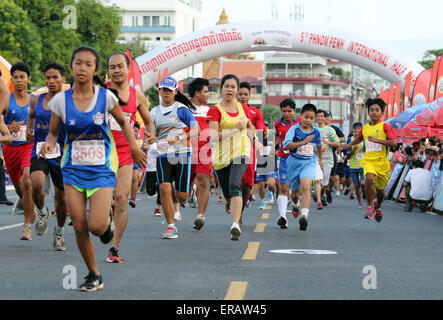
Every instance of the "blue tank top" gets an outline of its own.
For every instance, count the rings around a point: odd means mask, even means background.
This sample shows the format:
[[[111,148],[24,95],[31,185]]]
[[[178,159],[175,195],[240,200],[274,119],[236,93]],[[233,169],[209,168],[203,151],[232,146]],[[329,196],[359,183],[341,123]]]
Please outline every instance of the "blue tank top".
[[[32,152],[31,159],[37,157],[37,149],[40,144],[44,143],[49,132],[50,119],[52,114],[51,110],[44,109],[43,104],[43,100],[47,93],[43,93],[45,94],[40,95],[34,109],[35,115],[34,143]],[[62,122],[61,124],[57,141],[59,145],[60,154],[62,153],[64,145],[65,139],[65,130],[64,125]],[[61,166],[60,165],[62,154],[60,156],[55,158],[47,158],[48,161],[57,166]]]
[[[106,88],[95,88],[99,90],[96,103],[93,109],[88,112],[80,112],[74,104],[72,93],[72,89],[65,91],[66,111],[66,120],[65,124],[66,138],[62,162],[62,171],[64,183],[82,188],[91,189],[109,187],[115,187],[116,178],[116,174],[118,167],[118,159],[114,141],[109,127],[106,120],[107,113],[106,108]]]
[[[7,114],[4,120],[5,124],[8,125],[12,123],[12,121],[21,122],[21,130],[17,133],[13,134],[13,142],[10,143],[10,145],[16,145],[14,146],[23,145],[30,143],[26,141],[26,122],[29,114],[30,106],[30,100],[27,105],[22,107],[17,104],[13,94],[11,92],[10,96],[8,109]],[[33,95],[31,95],[32,100]]]

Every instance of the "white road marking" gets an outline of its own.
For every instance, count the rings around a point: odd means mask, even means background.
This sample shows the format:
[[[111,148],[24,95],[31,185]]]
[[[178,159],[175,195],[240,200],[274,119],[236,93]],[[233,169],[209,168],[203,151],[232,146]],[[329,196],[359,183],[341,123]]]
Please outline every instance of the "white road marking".
[[[23,226],[23,223],[19,223],[21,224],[17,224],[4,227],[0,227],[0,231],[14,228],[21,226]]]

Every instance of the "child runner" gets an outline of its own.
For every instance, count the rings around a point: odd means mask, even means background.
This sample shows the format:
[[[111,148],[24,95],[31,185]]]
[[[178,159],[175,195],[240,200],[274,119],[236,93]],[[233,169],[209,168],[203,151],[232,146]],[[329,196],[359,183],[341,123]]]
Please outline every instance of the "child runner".
[[[55,147],[61,123],[64,123],[66,138],[63,157],[61,161],[67,209],[73,222],[78,247],[89,271],[84,283],[79,286],[80,291],[92,292],[103,288],[103,281],[96,262],[94,248],[89,232],[100,237],[101,241],[106,244],[111,241],[114,233],[111,210],[113,191],[116,181],[116,172],[118,168],[118,160],[115,146],[108,121],[108,113],[111,113],[120,126],[125,137],[129,142],[131,154],[134,161],[142,166],[146,166],[146,156],[138,147],[132,131],[122,112],[119,103],[125,104],[109,90],[94,85],[93,81],[103,83],[98,76],[100,61],[98,52],[93,48],[86,46],[81,46],[74,50],[71,59],[70,67],[73,78],[73,84],[71,89],[56,95],[49,103],[52,111],[49,133],[40,153],[45,156]],[[89,198],[89,215],[86,214],[86,207]]]
[[[367,99],[366,106],[368,109],[368,113],[371,121],[364,126],[359,132],[356,138],[351,142],[341,147],[341,149],[345,149],[363,142],[364,144],[364,158],[360,161],[364,171],[364,175],[366,183],[366,195],[368,206],[365,218],[371,219],[375,218],[377,222],[381,222],[382,218],[382,214],[381,205],[384,199],[384,189],[388,183],[390,175],[390,166],[388,158],[389,151],[389,147],[395,147],[397,144],[395,139],[396,135],[390,125],[385,123],[381,120],[386,104],[381,98]],[[374,208],[374,184],[376,189],[376,195],[377,199],[376,208]]]
[[[362,198],[362,194],[364,190],[365,182],[363,169],[361,163],[361,161],[365,156],[363,148],[363,142],[346,150],[349,161],[349,168],[354,187],[355,194],[357,198],[358,202],[358,207],[359,209],[363,208]],[[352,129],[354,133],[352,140],[349,138],[348,144],[353,140],[357,138],[358,134],[362,128],[362,124],[359,122],[353,124]]]
[[[292,199],[294,203],[298,203],[301,192],[301,216],[299,220],[300,230],[306,231],[308,223],[308,217],[311,200],[311,193],[310,193],[312,182],[315,176],[316,162],[315,147],[319,156],[318,163],[323,168],[321,149],[323,145],[319,129],[313,127],[317,110],[315,106],[311,104],[307,104],[302,108],[301,115],[302,122],[290,128],[286,135],[283,145],[284,150],[290,150],[290,155],[287,161],[288,171],[292,193]]]

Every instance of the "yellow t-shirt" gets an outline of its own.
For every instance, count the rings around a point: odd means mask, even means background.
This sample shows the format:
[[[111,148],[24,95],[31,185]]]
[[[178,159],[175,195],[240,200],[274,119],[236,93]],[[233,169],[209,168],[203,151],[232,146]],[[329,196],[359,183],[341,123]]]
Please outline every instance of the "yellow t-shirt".
[[[373,126],[372,127],[369,123],[363,126],[361,136],[363,139],[364,146],[365,160],[379,160],[388,158],[389,150],[388,146],[377,143],[372,142],[368,140],[368,136],[372,136],[378,139],[387,140],[387,134],[385,130],[384,122],[381,122]]]

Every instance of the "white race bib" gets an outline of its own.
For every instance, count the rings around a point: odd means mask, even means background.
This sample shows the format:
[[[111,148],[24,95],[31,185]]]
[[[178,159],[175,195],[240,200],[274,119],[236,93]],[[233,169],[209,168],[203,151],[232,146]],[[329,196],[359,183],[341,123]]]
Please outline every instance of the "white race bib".
[[[106,162],[106,157],[105,142],[102,140],[80,140],[76,141],[73,141],[72,145],[71,160],[73,165],[104,165]]]
[[[13,141],[27,141],[26,136],[26,125],[22,125],[21,124],[20,129],[18,132],[12,133],[11,134],[13,138]]]
[[[120,131],[122,130],[120,126],[113,116],[110,113],[109,115],[109,124],[111,128],[111,130],[116,131]],[[127,122],[130,124],[130,119],[131,121],[132,114],[130,113],[123,112],[123,114]]]
[[[382,146],[381,144],[372,142],[367,139],[366,140],[365,142],[366,146],[366,152],[373,152],[382,151]]]
[[[296,154],[301,156],[312,157],[314,154],[314,146],[316,146],[312,143],[308,143],[308,144],[298,147],[297,150]]]
[[[158,155],[162,155],[170,153],[174,153],[174,148],[172,144],[171,144],[166,140],[159,140],[157,146],[157,153]]]
[[[46,153],[46,159],[53,159],[57,158],[61,156],[60,146],[57,142],[55,146],[53,149],[50,153]],[[36,153],[38,156],[40,152],[42,147],[45,142],[38,142],[36,148]]]

